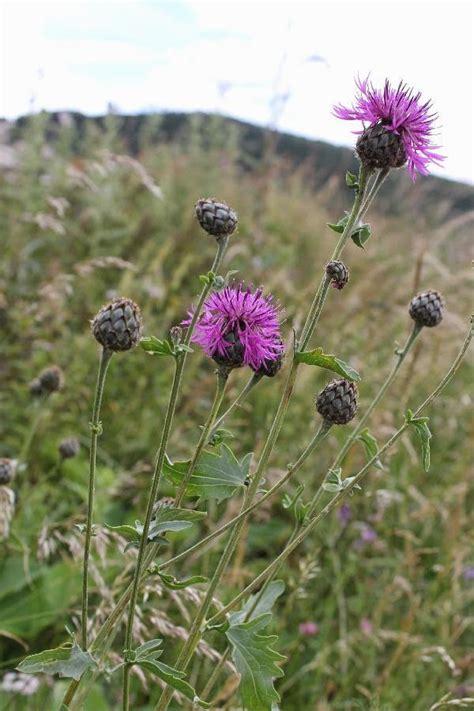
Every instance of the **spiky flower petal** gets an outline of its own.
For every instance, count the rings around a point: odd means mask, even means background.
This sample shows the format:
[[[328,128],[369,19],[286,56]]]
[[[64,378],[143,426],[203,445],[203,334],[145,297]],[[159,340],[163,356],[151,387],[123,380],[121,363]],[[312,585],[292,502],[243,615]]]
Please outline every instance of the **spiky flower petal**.
[[[261,289],[254,290],[241,284],[236,287],[227,287],[220,291],[214,293],[205,301],[202,314],[196,326],[192,340],[201,346],[207,355],[216,360],[219,364],[234,367],[247,364],[256,371],[267,361],[277,360],[284,351],[280,333],[279,313],[271,295],[264,296]]]
[[[367,77],[364,81],[358,78],[356,82],[359,92],[351,108],[340,105],[333,107],[336,117],[346,120],[358,120],[368,124],[358,142],[357,150],[362,161],[367,160],[369,168],[399,167],[406,162],[410,175],[414,181],[417,172],[426,176],[430,163],[440,164],[444,157],[435,151],[440,147],[432,144],[432,138],[437,114],[433,113],[431,101],[421,101],[421,94],[401,82],[396,89],[386,80],[383,89],[375,88]],[[383,165],[384,156],[387,163]]]

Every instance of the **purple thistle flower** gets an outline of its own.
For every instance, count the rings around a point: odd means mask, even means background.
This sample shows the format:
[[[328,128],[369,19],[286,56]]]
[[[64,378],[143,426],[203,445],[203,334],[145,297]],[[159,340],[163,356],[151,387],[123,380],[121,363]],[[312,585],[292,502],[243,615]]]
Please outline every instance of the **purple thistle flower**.
[[[465,581],[470,581],[474,580],[474,566],[466,566],[463,570],[463,577]]]
[[[281,339],[278,307],[274,304],[272,295],[264,296],[260,288],[255,291],[241,284],[237,287],[227,287],[210,295],[204,304],[202,314],[196,326],[192,341],[200,345],[207,355],[223,364],[228,357],[233,366],[248,365],[256,371],[266,363],[279,359],[284,349]]]
[[[428,166],[431,162],[439,165],[445,157],[435,152],[439,146],[433,145],[431,139],[437,114],[433,113],[431,101],[421,102],[421,93],[415,94],[412,88],[401,82],[396,89],[386,80],[383,89],[375,89],[368,77],[364,80],[357,78],[356,83],[360,93],[356,97],[354,104],[349,108],[340,104],[334,107],[335,117],[345,120],[358,120],[369,124],[369,129],[375,126],[381,126],[398,137],[404,150],[405,160],[411,177],[415,181],[416,171],[424,175],[428,174]]]

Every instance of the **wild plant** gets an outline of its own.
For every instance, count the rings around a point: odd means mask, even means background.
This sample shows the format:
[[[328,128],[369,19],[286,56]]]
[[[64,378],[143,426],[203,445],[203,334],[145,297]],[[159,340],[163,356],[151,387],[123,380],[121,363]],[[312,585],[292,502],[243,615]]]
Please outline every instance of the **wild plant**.
[[[277,650],[277,638],[264,632],[271,622],[273,605],[284,593],[284,581],[276,579],[293,553],[348,496],[356,495],[366,474],[375,467],[383,467],[384,456],[406,431],[413,431],[419,439],[423,469],[429,470],[431,434],[426,410],[451,381],[467,351],[472,335],[471,324],[457,356],[440,382],[424,400],[399,416],[399,427],[380,445],[365,425],[396,378],[409,351],[425,329],[439,326],[445,310],[444,298],[432,288],[413,296],[408,307],[412,325],[404,347],[396,350],[393,368],[327,470],[321,468],[308,498],[302,484],[290,493],[283,488],[326,443],[332,427],[346,427],[357,415],[361,377],[351,364],[313,344],[321,315],[332,286],[342,297],[350,281],[348,267],[340,260],[348,243],[364,249],[372,233],[365,216],[391,171],[406,165],[413,179],[416,173],[427,174],[429,165],[443,160],[432,142],[435,118],[430,104],[404,85],[375,88],[367,81],[360,81],[354,107],[335,107],[336,117],[365,123],[355,146],[360,165],[358,176],[347,172],[346,183],[354,198],[349,212],[328,227],[338,235],[337,243],[321,273],[301,329],[283,323],[282,306],[263,288],[253,286],[249,278],[237,282],[234,272],[221,273],[229,242],[238,239],[238,214],[224,202],[212,198],[198,199],[194,210],[202,229],[216,241],[216,254],[208,272],[200,277],[201,292],[180,323],[172,328],[168,337],[143,335],[139,308],[130,299],[116,299],[102,308],[92,321],[92,332],[101,349],[91,423],[89,480],[86,523],[80,528],[84,536],[81,635],[71,632],[71,640],[58,648],[25,657],[17,669],[25,673],[57,674],[72,679],[62,703],[62,709],[83,709],[84,697],[100,674],[122,674],[122,709],[135,708],[131,681],[137,668],[159,682],[161,690],[156,701],[156,711],[166,711],[175,693],[180,707],[214,708],[213,695],[230,659],[240,677],[239,690],[242,707],[254,711],[275,711],[280,700],[273,681],[283,676],[285,659]],[[106,386],[106,376],[113,354],[128,351],[138,344],[158,366],[164,357],[173,360],[174,372],[151,476],[146,507],[134,523],[108,527],[128,540],[127,548],[137,549],[132,571],[127,571],[121,595],[95,636],[90,636],[92,618],[89,591],[90,562],[95,533],[105,522],[93,520],[97,443],[102,431],[101,404]],[[250,516],[280,492],[282,504],[292,517],[294,527],[282,551],[230,599],[221,599],[222,582],[237,551],[244,555],[246,526]],[[137,613],[144,587],[154,580],[170,592],[203,585],[199,603],[173,667],[163,662],[163,639],[151,639],[136,645]],[[194,449],[185,461],[175,461],[169,448],[184,369],[196,346],[203,350],[216,374],[213,402]],[[278,440],[285,423],[298,376],[303,368],[322,368],[336,375],[316,396],[314,404],[317,418],[314,431],[302,438],[300,455],[274,484],[266,485],[270,461],[278,456]],[[251,453],[237,456],[230,425],[235,408],[266,378],[281,384],[281,396],[258,458]],[[218,636],[224,651],[200,690],[192,684],[188,671],[199,645],[210,635]],[[190,556],[200,555],[225,534],[229,533],[212,574],[176,577],[174,567]],[[188,531],[212,515],[209,532],[185,549],[165,557],[174,532]],[[249,368],[249,382],[221,415],[227,387],[235,369]],[[348,451],[358,442],[364,447],[368,460],[357,472],[343,470]],[[240,511],[230,519],[220,521],[219,502],[239,498]],[[109,668],[109,654],[125,616],[125,635],[116,664]],[[174,498],[159,498],[163,479],[175,487]]]

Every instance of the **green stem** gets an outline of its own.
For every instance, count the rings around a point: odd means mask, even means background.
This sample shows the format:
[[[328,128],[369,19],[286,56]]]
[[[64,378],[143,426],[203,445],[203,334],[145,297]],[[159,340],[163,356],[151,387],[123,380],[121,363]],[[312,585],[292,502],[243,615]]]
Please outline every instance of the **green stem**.
[[[286,482],[299,471],[307,459],[321,441],[322,437],[321,429],[319,429],[298,459],[294,464],[288,466],[287,473],[256,501],[249,506],[244,508],[239,514],[221,526],[189,548],[174,557],[167,560],[160,564],[160,571],[178,562],[211,542],[245,518],[283,487]]]
[[[139,586],[141,580],[146,548],[148,544],[148,536],[158,491],[160,483],[167,445],[175,413],[178,393],[185,361],[185,350],[176,363],[172,387],[167,408],[161,439],[156,458],[148,500],[144,524],[142,532],[131,592],[125,639],[125,650],[130,650],[133,642],[133,630]],[[188,471],[176,497],[175,506],[178,507],[185,493],[187,484],[194,470],[199,454],[207,440],[207,436],[221,404],[227,379],[219,375],[216,396],[212,410],[213,418],[206,426],[203,431]],[[199,301],[184,339],[184,345],[189,346],[194,329],[204,302],[211,288],[211,284],[206,284],[201,293]],[[129,702],[131,664],[125,664],[123,674],[123,711],[129,711]],[[218,239],[218,250],[211,271],[217,270],[220,264],[228,242],[228,238]]]
[[[224,413],[215,423],[210,434],[209,439],[211,439],[213,435],[216,431],[223,423],[231,413],[235,407],[239,406],[253,388],[259,383],[263,376],[256,373],[253,373],[251,377],[245,386],[236,398]]]
[[[188,638],[179,655],[175,666],[180,671],[184,671],[189,663],[203,632],[202,626],[208,611],[212,603],[214,595],[223,574],[235,550],[235,543],[249,514],[243,516],[242,510],[239,521],[235,524],[231,535],[211,579],[204,599],[194,618]],[[299,466],[324,438],[329,431],[331,425],[324,420],[317,433],[303,454],[298,461]],[[165,711],[173,694],[173,689],[166,687],[163,692],[157,707],[157,711]],[[243,507],[244,511],[247,503],[251,496],[251,486],[244,501]]]
[[[100,411],[107,370],[113,353],[111,350],[103,348],[101,355],[95,392],[92,416],[90,424],[91,434],[89,465],[89,474],[87,516],[84,547],[82,591],[82,620],[81,637],[83,650],[87,650],[88,637],[87,630],[88,616],[89,574],[90,552],[92,535],[95,493],[96,477],[97,442],[102,430],[100,419]]]
[[[423,328],[415,324],[411,333],[407,340],[403,349],[396,353],[397,359],[392,369],[375,397],[344,444],[330,468],[333,469],[337,468],[342,461],[370,417],[373,411],[377,406],[394,380],[402,364],[422,329]]]
[[[376,455],[374,455],[354,477],[350,484],[342,491],[337,493],[320,512],[306,524],[301,532],[296,536],[291,544],[286,546],[279,556],[240,593],[222,609],[207,621],[207,627],[214,625],[242,600],[247,597],[267,579],[291,554],[310,533],[315,529],[322,519],[328,516],[338,505],[357,485],[374,464],[400,437],[409,426],[409,422],[405,422],[392,436],[379,451]],[[436,398],[449,383],[456,373],[469,347],[473,333],[473,321],[471,317],[471,324],[459,353],[444,377],[433,391],[418,408],[412,416],[417,418]]]
[[[41,395],[37,399],[33,406],[36,410],[35,414],[32,421],[18,458],[20,462],[25,462],[28,455],[40,422],[44,412],[43,407],[47,399],[48,395]]]
[[[214,593],[240,539],[247,517],[243,517],[234,527],[209,585],[208,591],[198,611],[187,640],[178,658],[176,666],[179,670],[183,670],[187,666],[201,635],[200,627],[211,604]],[[259,462],[248,491],[244,504],[251,503],[259,488],[260,483],[282,426],[294,388],[298,367],[297,361],[294,357],[286,380],[284,390],[273,421],[262,451]],[[314,332],[322,310],[330,283],[325,271],[309,311],[298,347],[299,350],[304,350],[308,344]],[[333,252],[332,260],[338,259],[357,222],[364,196],[368,176],[366,171],[362,165],[359,172],[359,187],[355,197],[353,206],[346,225]],[[167,686],[163,692],[157,707],[157,711],[166,711],[174,691]]]
[[[158,544],[153,544],[143,557],[142,566],[136,566],[133,580],[124,591],[117,604],[101,628],[92,646],[95,652],[100,653],[107,646],[108,640],[117,632],[116,625],[133,595],[138,595],[138,583],[143,577],[143,572],[153,560],[158,549]],[[188,353],[185,350],[177,361],[175,371],[170,398],[172,402],[172,409],[167,411],[170,429],[175,413],[177,398]],[[193,333],[204,303],[212,287],[212,283],[207,283],[203,286],[189,325],[183,340],[184,346],[189,346]],[[212,273],[218,273],[222,264],[228,243],[228,237],[217,238],[217,250],[211,268]],[[69,684],[63,702],[67,709],[74,698],[80,683],[74,680]],[[162,465],[158,470],[159,459],[163,462],[166,450],[167,440],[162,436],[156,458],[156,472],[161,472]],[[150,493],[147,509],[153,509],[154,499]],[[93,674],[86,673],[88,679],[95,678]],[[142,540],[148,537],[143,535]]]
[[[186,493],[187,487],[194,472],[200,455],[208,440],[215,421],[223,400],[228,379],[229,371],[220,367],[217,371],[217,383],[215,395],[211,410],[202,431],[186,473],[177,491],[175,499],[175,506],[179,507]]]

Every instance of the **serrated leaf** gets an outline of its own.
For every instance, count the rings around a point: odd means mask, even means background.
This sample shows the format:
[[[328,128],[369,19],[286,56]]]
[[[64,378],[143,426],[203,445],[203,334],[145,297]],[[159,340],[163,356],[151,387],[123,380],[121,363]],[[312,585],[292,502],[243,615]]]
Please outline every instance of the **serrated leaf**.
[[[282,595],[285,589],[285,583],[281,580],[271,581],[256,605],[254,604],[258,596],[259,598],[259,593],[250,596],[242,607],[240,611],[229,614],[229,622],[231,626],[244,622],[246,617],[255,605],[255,609],[250,613],[249,620],[252,620],[271,611],[277,598]]]
[[[365,243],[367,242],[371,235],[371,227],[369,223],[365,223],[354,228],[351,234],[351,238],[356,245],[361,248],[364,248]]]
[[[200,575],[195,575],[183,580],[179,580],[175,577],[169,574],[162,573],[158,569],[156,572],[160,577],[162,581],[165,586],[172,590],[179,590],[184,589],[190,586],[206,582],[208,582],[208,578],[204,576]]]
[[[366,428],[357,435],[356,440],[360,441],[363,445],[368,461],[369,461],[378,454],[378,446],[376,438],[371,434],[367,428]],[[380,469],[384,469],[382,462],[378,459],[374,462],[374,466]]]
[[[196,496],[201,498],[222,500],[231,497],[238,488],[243,488],[248,476],[252,453],[246,455],[240,463],[227,445],[222,444],[219,453],[204,451],[198,460],[196,468],[191,477],[187,489],[187,495],[192,497]],[[180,485],[189,467],[189,461],[172,463],[168,460],[164,463],[163,474],[176,485]]]
[[[244,707],[253,711],[271,711],[273,702],[278,702],[280,698],[273,685],[274,678],[283,676],[283,672],[276,662],[284,662],[285,658],[271,647],[278,638],[273,635],[263,635],[259,632],[267,626],[271,618],[271,612],[260,616],[246,623],[238,624],[229,628],[225,634],[232,647],[232,658],[240,677],[240,691]]]
[[[414,417],[411,410],[407,410],[405,417],[406,422],[411,425],[414,426],[418,434],[420,440],[422,453],[422,459],[423,467],[425,472],[429,471],[430,465],[430,442],[432,435],[428,425],[429,417]]]
[[[44,673],[49,675],[53,675],[57,674],[61,677],[72,678],[78,681],[86,669],[91,668],[97,668],[97,663],[89,652],[83,651],[76,642],[68,642],[54,649],[41,652],[27,657],[18,665],[17,670],[24,673]]]
[[[324,353],[321,347],[309,351],[297,352],[295,354],[295,360],[299,363],[304,363],[309,365],[318,366],[332,371],[352,381],[360,381],[361,378],[358,372],[342,360],[333,355]]]
[[[182,694],[193,703],[198,705],[202,708],[210,708],[210,704],[200,699],[193,688],[188,682],[184,681],[185,674],[161,662],[151,659],[137,660],[137,664],[144,669],[154,674],[164,681],[170,686]]]
[[[106,528],[110,530],[114,531],[124,536],[127,540],[135,542],[139,542],[141,537],[141,532],[138,531],[136,527],[130,524],[126,524],[115,526],[105,524]]]
[[[153,336],[150,336],[141,338],[140,343],[140,347],[149,354],[161,356],[170,356],[175,357],[175,352],[173,346],[168,340],[161,340]]]

